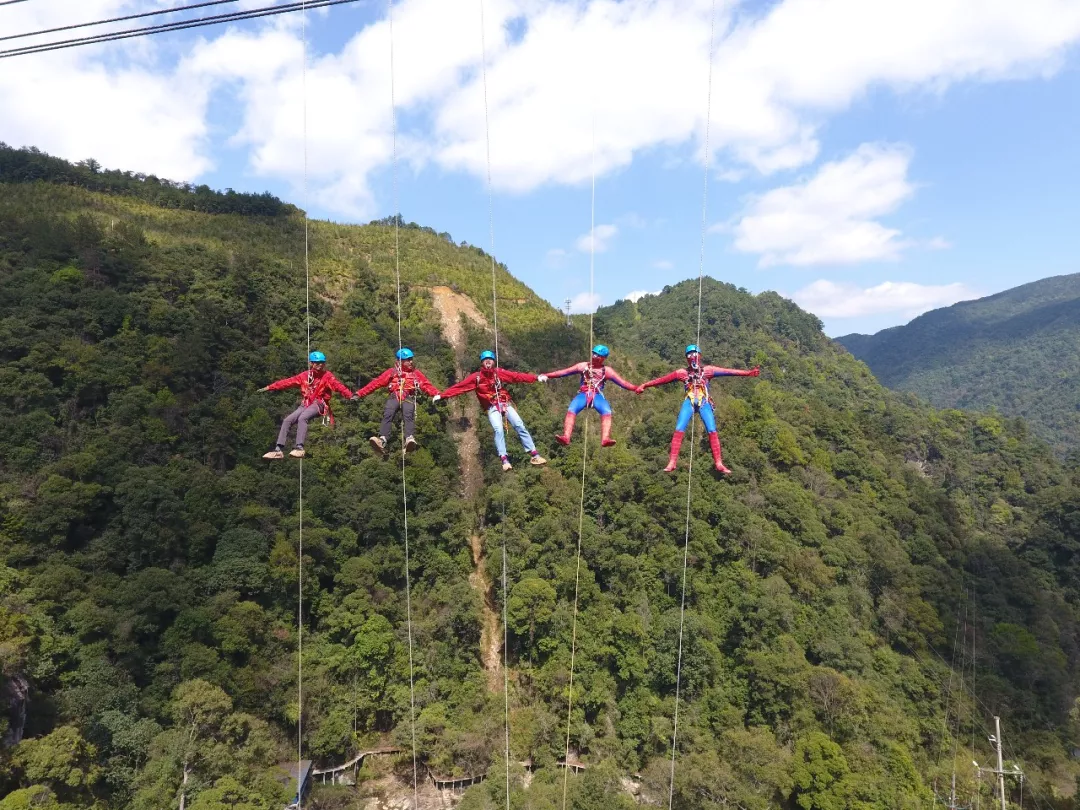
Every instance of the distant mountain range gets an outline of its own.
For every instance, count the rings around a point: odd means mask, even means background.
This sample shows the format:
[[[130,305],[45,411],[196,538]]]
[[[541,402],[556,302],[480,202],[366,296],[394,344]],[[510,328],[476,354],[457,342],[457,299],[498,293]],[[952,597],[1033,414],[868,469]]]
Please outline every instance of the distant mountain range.
[[[865,362],[882,383],[893,389],[913,392],[941,408],[996,409],[1003,415],[1025,417],[1035,432],[1052,444],[1058,453],[1064,454],[1080,449],[1080,273],[1044,279],[983,298],[928,312],[903,326],[887,329],[873,335],[851,334],[835,339],[857,358]]]

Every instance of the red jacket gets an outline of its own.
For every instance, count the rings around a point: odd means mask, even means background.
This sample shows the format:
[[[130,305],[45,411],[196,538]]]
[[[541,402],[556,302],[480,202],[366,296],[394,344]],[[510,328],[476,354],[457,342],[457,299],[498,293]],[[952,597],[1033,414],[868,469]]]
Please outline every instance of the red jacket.
[[[508,383],[536,383],[537,375],[524,372],[517,372],[501,368],[488,371],[482,368],[467,376],[462,380],[442,392],[442,398],[448,399],[470,391],[475,391],[478,400],[485,409],[489,409],[498,402],[500,406],[510,404],[512,399],[504,386]]]
[[[439,394],[438,390],[423,373],[415,369],[410,372],[403,372],[399,366],[395,365],[385,371],[356,392],[358,398],[365,397],[380,388],[386,387],[400,402],[413,395],[418,388],[430,397]]]
[[[666,375],[649,381],[642,384],[642,389],[665,384],[676,381],[683,381],[686,396],[697,404],[703,401],[711,402],[708,387],[708,383],[711,378],[718,376],[758,376],[760,372],[757,367],[749,370],[731,369],[707,365],[697,369],[692,369],[688,367],[679,368]]]
[[[353,399],[353,392],[343,384],[328,370],[319,371],[308,370],[291,377],[276,381],[267,386],[268,390],[274,391],[297,387],[301,388],[302,404],[306,407],[317,402],[322,403],[320,412],[328,414],[333,419],[332,412],[329,405],[334,390],[347,399]]]
[[[576,373],[581,375],[581,382],[578,393],[594,394],[598,391],[602,391],[607,380],[610,380],[626,390],[635,390],[636,386],[620,377],[611,367],[604,365],[595,366],[587,362],[580,362],[568,368],[549,372],[545,375],[550,378],[556,378],[568,376]]]

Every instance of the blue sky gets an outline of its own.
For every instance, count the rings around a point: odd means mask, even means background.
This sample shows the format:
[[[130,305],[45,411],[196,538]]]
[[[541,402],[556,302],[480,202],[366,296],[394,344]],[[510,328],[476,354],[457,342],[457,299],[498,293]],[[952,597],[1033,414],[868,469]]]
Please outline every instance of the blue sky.
[[[1066,0],[987,3],[982,0],[717,0],[705,272],[755,292],[776,289],[821,317],[828,333],[873,332],[934,308],[1052,275],[1080,271],[1075,208],[1080,196],[1080,4]],[[697,275],[701,226],[710,0],[485,0],[496,255],[519,277],[558,306],[569,297],[580,310]],[[305,204],[301,18],[289,17],[0,61],[0,141],[38,146],[54,154],[242,190],[263,190]],[[405,217],[488,248],[488,214],[478,0],[399,0],[393,5],[400,209]],[[308,13],[306,206],[313,216],[360,223],[393,212],[388,8],[380,1]],[[76,17],[62,0],[35,0],[0,9],[0,29],[14,32],[173,5],[145,0],[84,0]],[[589,299],[590,182],[596,171],[595,297]]]

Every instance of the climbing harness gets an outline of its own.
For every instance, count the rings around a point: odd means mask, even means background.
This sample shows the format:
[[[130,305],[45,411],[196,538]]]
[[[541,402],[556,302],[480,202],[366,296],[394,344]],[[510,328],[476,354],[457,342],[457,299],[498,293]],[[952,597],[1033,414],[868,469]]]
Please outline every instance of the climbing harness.
[[[684,385],[687,398],[697,407],[704,403],[713,404],[709,390],[709,379],[703,367],[696,366],[689,369]]]
[[[603,386],[606,379],[606,366],[594,367],[590,363],[585,372],[582,373],[582,385],[580,391],[586,394],[586,406],[591,408],[597,394],[602,392]]]

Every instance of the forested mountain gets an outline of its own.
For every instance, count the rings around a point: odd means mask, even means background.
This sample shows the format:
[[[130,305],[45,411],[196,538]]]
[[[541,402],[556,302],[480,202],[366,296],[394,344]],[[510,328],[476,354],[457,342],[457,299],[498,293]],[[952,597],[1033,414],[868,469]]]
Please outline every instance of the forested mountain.
[[[304,464],[304,704],[297,704],[298,461],[261,461],[294,398],[256,389],[304,366],[303,216],[290,210],[262,217],[160,206],[140,194],[93,192],[47,178],[0,184],[0,416],[8,429],[0,450],[0,789],[0,807],[122,808],[281,808],[287,799],[275,766],[297,755],[297,711],[303,714],[301,749],[323,767],[380,744],[411,748],[400,466],[373,457],[366,441],[381,414],[381,398],[336,404],[337,427],[315,427]],[[1080,479],[1016,420],[932,408],[883,388],[806,313],[771,292],[756,296],[707,279],[701,343],[710,362],[763,369],[760,379],[722,378],[713,385],[730,478],[717,479],[697,452],[693,476],[675,808],[929,808],[956,771],[962,803],[990,802],[990,779],[976,780],[970,762],[993,763],[985,736],[994,713],[1003,717],[1008,759],[1026,769],[1025,793],[1045,807],[1072,808],[1080,685]],[[569,449],[553,443],[574,384],[515,385],[519,409],[551,464],[502,474],[481,423],[479,483],[460,473],[458,404],[418,407],[420,450],[406,460],[420,775],[491,775],[464,795],[465,810],[505,806],[502,675],[481,645],[485,617],[502,615],[502,588],[483,579],[469,541],[489,572],[500,572],[506,545],[512,807],[561,808],[582,462],[581,430]],[[570,808],[667,806],[690,447],[676,476],[660,473],[682,392],[670,387],[638,395],[614,390],[617,446],[599,451],[592,420],[586,469],[571,751],[588,769],[570,779]],[[311,222],[312,340],[350,387],[386,368],[397,345],[392,222],[358,227]],[[455,360],[429,288],[448,285],[491,321],[490,257],[428,229],[404,226],[400,235],[405,340],[439,388],[451,382]],[[697,281],[599,311],[595,337],[613,347],[612,364],[634,382],[671,370],[694,331]],[[500,346],[505,366],[542,371],[585,358],[589,325],[564,326],[559,314],[498,266]],[[308,807],[359,807],[395,782],[367,777],[355,788],[317,788]],[[490,344],[490,332],[467,325],[468,357]],[[411,800],[408,753],[388,766]]]
[[[881,382],[892,389],[914,392],[940,408],[995,409],[1005,416],[1020,416],[1061,455],[1080,450],[1080,273],[1043,279],[984,298],[931,311],[902,326],[887,329],[873,335],[850,334],[836,339],[856,357],[866,362]]]

